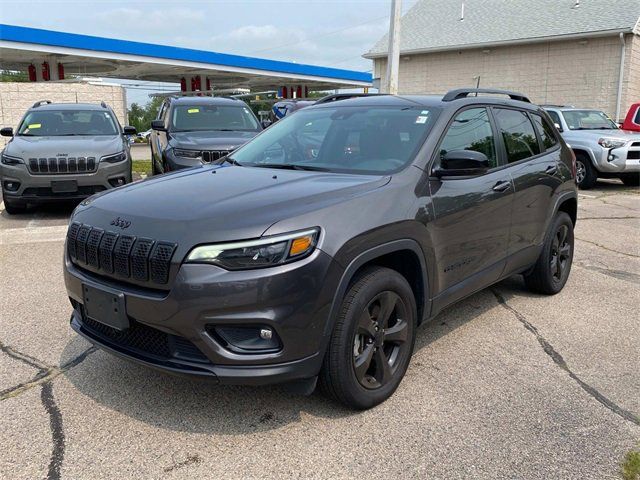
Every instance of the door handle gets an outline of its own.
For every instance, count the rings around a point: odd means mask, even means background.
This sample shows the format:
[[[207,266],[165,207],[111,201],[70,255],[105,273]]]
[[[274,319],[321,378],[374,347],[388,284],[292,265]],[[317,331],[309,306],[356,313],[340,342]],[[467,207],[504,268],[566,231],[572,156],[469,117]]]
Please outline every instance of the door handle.
[[[499,192],[503,192],[509,189],[511,185],[511,181],[500,181],[494,185],[493,190],[494,191]]]
[[[555,174],[557,171],[557,166],[555,165],[550,165],[546,168],[545,172],[546,174],[551,175],[555,175]]]

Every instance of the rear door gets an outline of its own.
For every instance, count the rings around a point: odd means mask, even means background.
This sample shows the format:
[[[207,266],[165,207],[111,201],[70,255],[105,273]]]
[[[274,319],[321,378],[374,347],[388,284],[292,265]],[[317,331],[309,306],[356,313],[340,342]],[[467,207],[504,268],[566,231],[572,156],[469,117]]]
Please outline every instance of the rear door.
[[[508,166],[506,170],[512,178],[514,186],[513,209],[513,219],[507,253],[509,258],[506,268],[508,272],[527,267],[537,259],[540,246],[544,240],[546,222],[553,207],[554,192],[562,183],[559,170],[561,149],[554,130],[540,114],[512,108],[493,107],[493,113],[499,133],[499,141],[504,152]]]
[[[473,106],[458,112],[448,127],[437,149],[436,166],[447,152],[455,150],[471,150],[483,153],[489,158],[490,170],[481,176],[430,178],[430,189],[435,219],[428,224],[434,248],[437,265],[434,308],[440,308],[482,288],[496,281],[501,275],[505,265],[511,220],[513,187],[509,174],[502,169],[503,161],[499,152],[496,132],[488,108]]]

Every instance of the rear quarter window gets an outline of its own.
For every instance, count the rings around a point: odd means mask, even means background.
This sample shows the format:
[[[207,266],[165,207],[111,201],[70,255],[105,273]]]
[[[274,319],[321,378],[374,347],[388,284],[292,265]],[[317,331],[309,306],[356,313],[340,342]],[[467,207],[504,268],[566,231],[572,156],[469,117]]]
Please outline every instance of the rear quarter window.
[[[537,114],[531,114],[542,141],[545,150],[553,149],[558,143],[554,130],[543,117]]]

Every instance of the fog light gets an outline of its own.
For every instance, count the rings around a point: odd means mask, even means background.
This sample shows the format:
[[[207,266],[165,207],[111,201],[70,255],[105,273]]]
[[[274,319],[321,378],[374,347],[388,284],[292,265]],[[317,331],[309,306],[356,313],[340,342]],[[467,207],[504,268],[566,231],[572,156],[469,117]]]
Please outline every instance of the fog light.
[[[126,181],[127,180],[123,177],[116,177],[118,178],[113,178],[109,180],[109,183],[114,187],[122,186],[125,185]]]
[[[608,157],[608,161],[611,162],[615,160],[616,158],[616,156],[612,154],[611,153]]]
[[[272,328],[265,326],[211,326],[207,326],[207,331],[211,334],[226,348],[236,353],[268,353],[277,351],[281,349],[281,343],[277,334]]]
[[[4,189],[7,191],[13,192],[18,190],[20,186],[20,183],[15,181],[5,181],[4,184]]]
[[[271,329],[267,328],[264,328],[260,330],[260,338],[267,340],[273,339],[272,338],[273,332]]]

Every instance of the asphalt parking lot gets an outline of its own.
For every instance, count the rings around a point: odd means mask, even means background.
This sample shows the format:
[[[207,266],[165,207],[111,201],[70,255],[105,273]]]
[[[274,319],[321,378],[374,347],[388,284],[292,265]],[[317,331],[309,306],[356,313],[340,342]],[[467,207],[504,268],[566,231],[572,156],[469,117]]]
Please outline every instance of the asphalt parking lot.
[[[640,191],[613,181],[599,183],[596,189],[581,193],[574,268],[566,289],[554,298],[528,294],[518,276],[477,294],[449,309],[419,331],[415,354],[403,383],[391,399],[375,409],[359,413],[350,412],[318,395],[295,397],[279,388],[226,388],[170,377],[123,361],[95,349],[72,332],[68,324],[70,309],[62,280],[61,261],[69,208],[49,208],[14,217],[0,209],[0,478],[356,478],[458,478],[595,479],[618,478],[625,454],[640,445]]]

